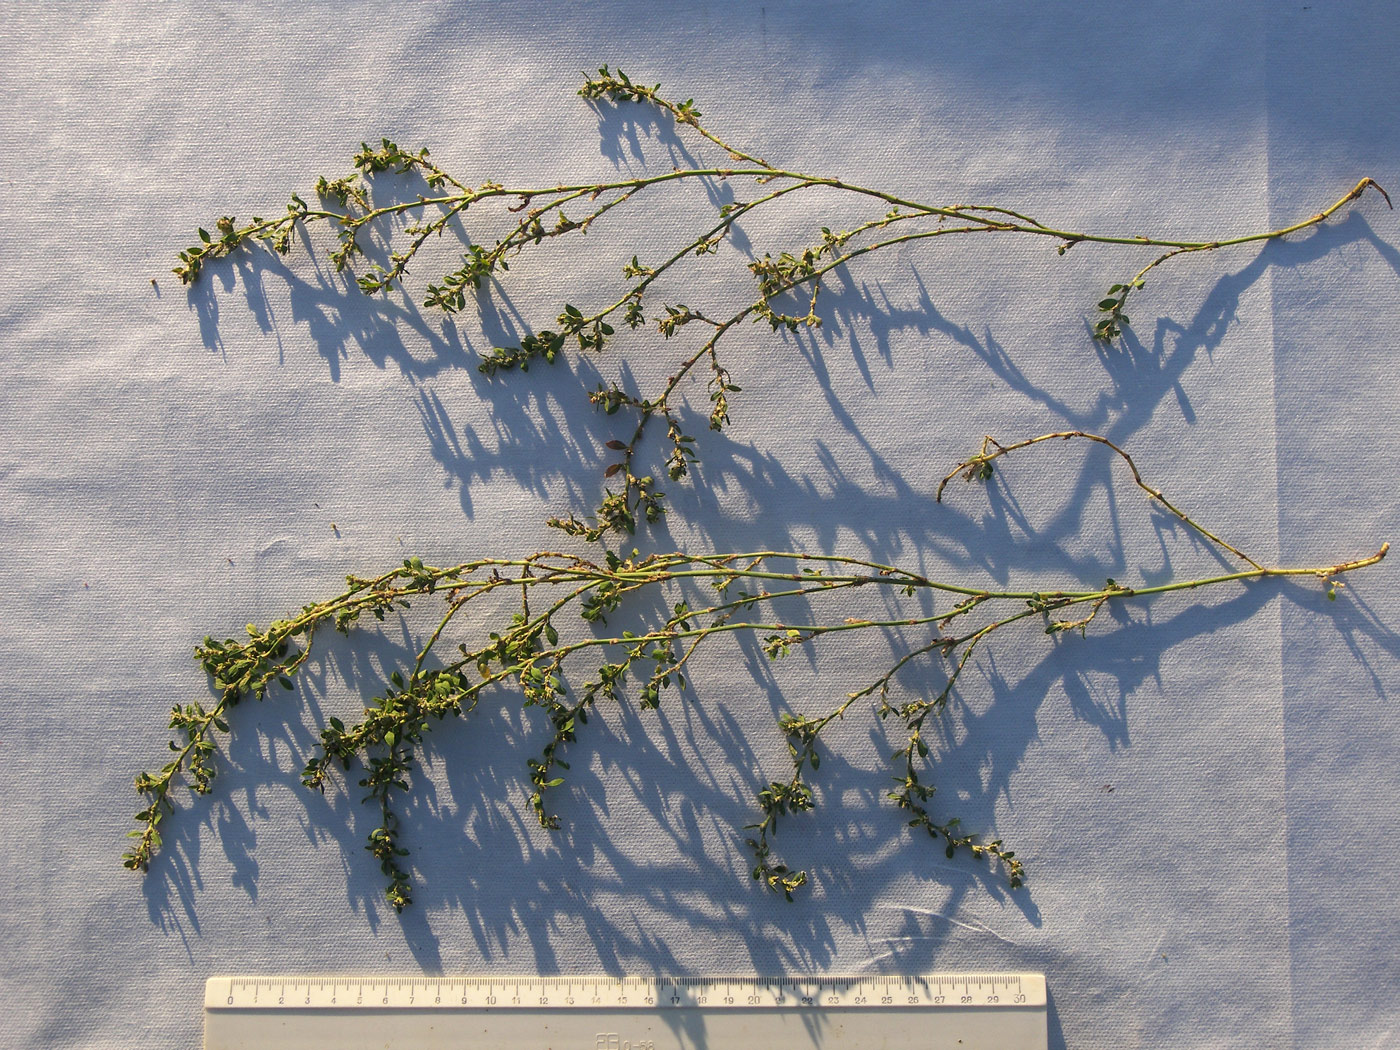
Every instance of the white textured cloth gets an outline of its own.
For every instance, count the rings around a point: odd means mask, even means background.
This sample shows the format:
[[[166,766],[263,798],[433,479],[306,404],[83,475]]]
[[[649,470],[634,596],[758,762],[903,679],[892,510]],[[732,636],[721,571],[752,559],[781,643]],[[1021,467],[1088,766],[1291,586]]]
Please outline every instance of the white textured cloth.
[[[610,356],[488,382],[474,367],[491,345],[619,288],[619,262],[673,243],[697,201],[591,230],[585,246],[521,258],[487,308],[449,320],[414,305],[433,270],[415,266],[408,296],[366,301],[305,247],[214,264],[190,294],[169,273],[176,252],[221,215],[271,214],[382,135],[432,155],[463,179],[548,184],[720,154],[641,111],[599,116],[574,95],[585,71],[607,62],[698,106],[713,129],[774,162],[940,202],[1005,204],[1073,228],[1226,238],[1304,220],[1368,175],[1400,185],[1400,24],[1385,3],[1108,5],[599,3],[7,5],[0,33],[0,356],[1,783],[7,808],[3,1045],[47,1048],[196,1045],[203,978],[219,972],[778,973],[1036,969],[1049,977],[1052,1047],[1400,1047],[1396,808],[1400,793],[1400,601],[1393,561],[1354,577],[1335,603],[1307,580],[1167,596],[1094,624],[1087,639],[1007,633],[973,661],[947,729],[936,804],[1016,848],[1030,872],[1024,891],[908,835],[884,798],[890,742],[866,707],[847,722],[818,779],[819,811],[784,825],[776,845],[814,879],[793,905],[750,883],[742,837],[756,787],[784,769],[776,710],[817,710],[887,663],[893,636],[770,667],[753,649],[719,647],[693,670],[694,696],[651,712],[611,711],[579,741],[554,836],[531,827],[525,766],[547,730],[507,695],[438,733],[406,810],[417,900],[400,918],[384,905],[358,788],[311,795],[297,777],[325,717],[350,714],[421,637],[421,621],[391,622],[382,638],[329,642],[293,692],[239,708],[215,793],[173,817],[165,851],[144,881],[119,867],[137,770],[160,764],[168,704],[206,695],[189,649],[207,633],[232,636],[412,554],[438,564],[564,544],[544,518],[593,506],[614,425],[580,396],[599,379],[663,377],[676,347],[639,334]],[[1152,509],[1110,460],[1067,445],[1008,462],[991,487],[932,503],[937,478],[989,432],[1005,440],[1076,427],[1120,440],[1167,496],[1261,560],[1326,565],[1400,538],[1395,461],[1400,228],[1380,196],[1369,194],[1321,228],[1280,243],[1181,259],[1148,280],[1121,348],[1091,342],[1095,301],[1151,253],[993,238],[902,249],[851,266],[823,295],[824,327],[792,337],[750,326],[732,339],[733,428],[708,434],[704,386],[686,387],[703,461],[695,483],[669,485],[672,514],[638,546],[865,553],[973,585],[1078,586],[1112,576],[1131,587],[1216,570],[1221,563]],[[815,197],[665,290],[700,309],[741,295],[744,254],[804,247],[827,219]]]

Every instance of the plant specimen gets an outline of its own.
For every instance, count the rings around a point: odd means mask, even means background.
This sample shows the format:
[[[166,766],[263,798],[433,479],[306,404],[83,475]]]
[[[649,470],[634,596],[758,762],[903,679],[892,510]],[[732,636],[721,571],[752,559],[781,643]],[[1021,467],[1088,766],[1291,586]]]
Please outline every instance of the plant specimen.
[[[606,66],[585,80],[579,94],[594,103],[637,103],[656,108],[722,152],[725,163],[612,180],[509,185],[462,180],[431,160],[427,148],[411,153],[385,138],[378,147],[362,145],[347,176],[317,179],[315,206],[294,192],[283,214],[241,223],[226,215],[181,255],[174,271],[185,284],[197,281],[207,263],[258,241],[285,255],[298,227],[321,222],[335,231],[338,243],[329,256],[337,271],[352,270],[376,232],[405,221],[382,262],[366,265],[356,282],[367,295],[402,287],[410,265],[429,239],[460,231],[463,215],[494,203],[505,207],[503,221],[483,239],[469,239],[459,267],[425,286],[424,305],[455,314],[521,254],[554,240],[619,224],[641,200],[672,189],[712,189],[717,182],[746,180],[754,188],[748,198],[720,204],[710,218],[668,247],[635,253],[622,268],[622,286],[588,307],[562,303],[552,327],[539,327],[515,345],[496,347],[478,366],[489,375],[556,361],[569,348],[600,353],[618,338],[617,326],[652,326],[667,340],[693,325],[705,334],[698,344],[677,352],[670,374],[655,390],[632,392],[612,383],[587,393],[596,408],[632,419],[631,433],[606,443],[618,455],[604,469],[604,495],[586,521],[571,514],[550,521],[566,532],[591,539],[634,532],[639,520],[653,521],[664,512],[663,493],[645,463],[643,438],[662,430],[663,469],[673,481],[686,477],[698,452],[678,406],[683,385],[695,372],[706,377],[710,429],[721,430],[729,423],[731,396],[741,391],[721,357],[722,341],[745,322],[768,323],[774,330],[821,326],[817,303],[825,275],[886,249],[949,237],[1015,234],[1051,245],[1062,255],[1079,244],[1150,250],[1146,263],[1110,286],[1096,306],[1095,338],[1115,340],[1130,323],[1126,310],[1154,269],[1178,257],[1273,240],[1317,226],[1373,188],[1390,201],[1384,190],[1368,177],[1320,212],[1285,227],[1246,235],[1192,240],[1067,229],[1002,205],[943,204],[916,200],[840,178],[782,168],[717,136],[704,125],[693,99],[678,103]],[[687,265],[726,264],[718,249],[744,219],[764,214],[781,199],[820,190],[863,202],[870,208],[867,218],[841,230],[814,223],[808,246],[748,260],[757,297],[717,309],[652,299],[658,279]],[[420,177],[426,191],[406,200],[379,200],[380,178]]]
[[[137,775],[136,788],[144,800],[125,865],[144,872],[161,844],[161,826],[174,809],[172,793],[181,780],[200,795],[212,790],[217,734],[229,732],[232,708],[248,696],[261,700],[275,684],[291,689],[321,627],[349,633],[366,613],[377,620],[416,601],[440,602],[440,614],[410,666],[395,672],[353,725],[331,716],[301,777],[306,786],[323,791],[337,770],[362,769],[359,784],[382,814],[366,845],[387,877],[386,898],[398,910],[411,903],[412,885],[395,797],[409,789],[416,754],[437,723],[469,714],[488,690],[508,685],[548,718],[553,734],[529,765],[529,804],[545,829],[560,825],[548,796],[565,781],[566,755],[600,701],[658,709],[667,690],[687,691],[689,663],[699,647],[734,634],[752,635],[771,659],[799,648],[838,644],[853,633],[902,628],[922,635],[881,673],[859,682],[837,702],[822,710],[784,713],[777,721],[791,757],[790,770],[757,790],[758,818],[747,828],[753,879],[790,899],[808,877],[774,855],[779,821],[817,805],[810,777],[820,769],[824,732],[863,699],[877,717],[898,726],[890,797],[911,828],[937,840],[950,858],[961,851],[999,865],[1013,888],[1026,878],[1022,860],[999,839],[983,841],[934,809],[929,719],[945,709],[972,654],[1001,631],[1035,623],[1047,634],[1089,630],[1101,610],[1189,589],[1229,586],[1276,577],[1317,577],[1335,598],[1341,575],[1378,563],[1389,550],[1323,567],[1268,567],[1208,530],[1145,481],[1130,455],[1103,436],[1068,430],[1005,445],[990,439],[944,478],[937,495],[958,475],[970,481],[990,479],[997,459],[1046,443],[1079,440],[1106,446],[1125,463],[1137,488],[1231,563],[1232,572],[1135,588],[1115,582],[1037,591],[995,590],[938,580],[896,565],[833,555],[771,551],[606,555],[596,561],[565,552],[541,551],[519,558],[487,556],[443,568],[412,558],[376,577],[348,577],[344,591],[263,628],[249,624],[246,639],[205,639],[195,654],[213,682],[217,700],[175,706],[170,716],[172,758],[156,772]],[[859,587],[911,606],[882,619],[844,617],[845,600]],[[638,631],[612,631],[606,622],[626,604],[645,609],[658,597],[662,612]],[[936,667],[929,687],[913,697],[901,696],[894,676],[920,659]],[[492,595],[509,597],[509,612],[493,615]],[[783,612],[796,602],[810,611],[800,623]]]
[[[322,627],[349,634],[366,614],[381,622],[392,611],[431,602],[439,613],[410,666],[396,670],[353,725],[331,716],[301,776],[306,786],[323,791],[338,771],[362,770],[358,782],[382,815],[367,844],[387,880],[387,900],[398,910],[411,902],[412,883],[396,798],[409,789],[417,755],[437,723],[469,714],[488,691],[510,686],[548,718],[552,736],[528,766],[528,801],[541,827],[560,825],[548,798],[565,780],[567,752],[601,701],[658,709],[666,691],[687,692],[693,654],[727,636],[748,635],[774,660],[796,649],[836,647],[853,633],[903,628],[920,638],[826,709],[785,713],[778,719],[791,767],[757,790],[758,813],[746,836],[755,881],[789,898],[808,880],[774,853],[779,822],[816,807],[812,781],[830,739],[823,734],[860,702],[898,729],[890,797],[913,830],[936,839],[950,858],[962,852],[1000,867],[1013,888],[1026,878],[1022,860],[999,839],[985,841],[935,809],[930,720],[945,710],[971,657],[999,632],[1034,623],[1050,634],[1089,631],[1099,611],[1189,589],[1237,585],[1274,577],[1318,577],[1335,598],[1339,577],[1381,561],[1388,549],[1331,565],[1271,568],[1199,524],[1144,480],[1130,455],[1105,437],[1074,429],[1002,445],[991,438],[943,479],[987,480],[997,459],[1041,444],[1076,440],[1104,445],[1126,465],[1136,486],[1229,564],[1221,574],[1133,588],[1114,581],[1034,591],[988,589],[865,559],[796,551],[621,554],[606,550],[600,558],[549,549],[523,556],[487,555],[444,568],[412,558],[374,577],[349,576],[344,591],[237,639],[206,639],[194,652],[213,683],[215,700],[174,707],[170,761],[135,778],[143,803],[125,866],[145,871],[157,851],[181,781],[199,795],[212,791],[217,742],[238,702],[293,683]],[[1277,239],[1321,224],[1378,184],[1367,178],[1319,213],[1289,226],[1247,235],[1196,240],[1070,230],[1002,205],[932,204],[833,177],[785,169],[720,138],[701,123],[699,110],[603,66],[579,91],[592,103],[636,103],[657,108],[722,152],[724,163],[608,180],[513,185],[459,180],[421,150],[362,145],[349,175],[316,181],[317,205],[294,193],[283,214],[241,223],[226,215],[181,254],[174,273],[192,285],[209,262],[259,242],[285,255],[298,228],[320,222],[337,234],[330,258],[337,271],[358,270],[357,285],[368,295],[399,288],[428,239],[452,233],[467,238],[460,266],[425,286],[424,305],[456,314],[528,250],[615,224],[644,200],[669,191],[752,184],[748,200],[726,195],[706,221],[645,260],[628,248],[620,286],[587,308],[563,303],[554,322],[482,357],[479,368],[490,376],[557,361],[567,351],[602,352],[621,338],[616,328],[653,326],[664,340],[700,331],[704,337],[678,351],[664,383],[645,392],[605,384],[587,393],[598,410],[630,420],[630,435],[610,441],[604,495],[589,519],[550,518],[565,534],[589,540],[627,533],[664,513],[663,494],[643,464],[646,435],[664,430],[664,468],[673,481],[687,476],[697,453],[679,405],[688,378],[706,377],[711,429],[726,428],[736,384],[721,357],[725,337],[747,321],[792,331],[821,325],[817,304],[826,275],[886,249],[954,236],[1018,234],[1067,251],[1085,243],[1148,251],[1145,262],[1098,301],[1094,337],[1111,342],[1130,324],[1126,309],[1153,270],[1180,256]],[[862,203],[870,213],[845,229],[814,224],[807,248],[748,258],[753,296],[718,309],[657,300],[659,279],[689,266],[726,264],[721,247],[745,219],[764,215],[783,198],[820,190]],[[858,588],[881,596],[886,617],[852,617],[847,601]],[[497,227],[481,241],[463,233],[462,219],[495,204]],[[895,676],[931,664],[928,687],[908,698]],[[635,631],[609,627],[609,618],[660,608]],[[425,192],[404,198],[401,190],[417,178]]]

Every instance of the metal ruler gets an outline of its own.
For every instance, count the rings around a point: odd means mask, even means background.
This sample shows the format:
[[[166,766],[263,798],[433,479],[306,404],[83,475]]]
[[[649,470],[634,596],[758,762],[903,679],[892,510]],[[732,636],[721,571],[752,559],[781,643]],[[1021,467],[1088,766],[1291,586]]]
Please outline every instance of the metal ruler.
[[[1046,985],[1041,973],[943,973],[917,976],[843,977],[459,977],[215,977],[206,982],[205,1050],[551,1050],[1047,1050]]]

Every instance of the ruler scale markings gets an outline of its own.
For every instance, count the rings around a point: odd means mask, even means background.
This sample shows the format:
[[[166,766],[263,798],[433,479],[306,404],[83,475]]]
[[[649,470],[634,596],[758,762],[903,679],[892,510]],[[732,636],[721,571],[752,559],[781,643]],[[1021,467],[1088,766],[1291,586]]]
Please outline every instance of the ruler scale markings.
[[[206,983],[206,1046],[211,1050],[287,1050],[311,1042],[354,1050],[372,1046],[442,1048],[449,1050],[552,1047],[627,1046],[633,1050],[670,1050],[693,1044],[701,1032],[717,1050],[763,1045],[859,1049],[881,1038],[888,1046],[921,1050],[957,1050],[954,1034],[968,1035],[967,1045],[1044,1050],[1046,1001],[1043,976],[1036,974],[963,973],[924,975],[740,977],[539,977],[447,978],[422,976],[349,978],[276,976],[215,978]],[[845,1021],[822,1023],[829,1010],[841,1012]],[[941,1014],[932,1028],[916,1019]],[[664,1016],[690,1016],[678,1027]],[[535,1038],[539,1031],[554,1033],[543,1044]]]

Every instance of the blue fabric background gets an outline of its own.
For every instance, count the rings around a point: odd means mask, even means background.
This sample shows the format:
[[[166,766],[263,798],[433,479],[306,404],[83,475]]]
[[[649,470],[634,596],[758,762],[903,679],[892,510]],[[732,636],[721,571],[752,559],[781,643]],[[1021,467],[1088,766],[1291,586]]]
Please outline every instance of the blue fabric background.
[[[755,787],[784,765],[774,711],[816,709],[885,665],[896,637],[777,666],[736,645],[696,667],[694,698],[655,715],[617,710],[579,743],[556,837],[530,827],[523,776],[543,727],[504,697],[440,736],[408,809],[419,901],[399,918],[382,904],[357,789],[311,797],[296,777],[323,718],[352,712],[422,634],[411,617],[374,639],[330,645],[287,697],[240,708],[216,794],[179,813],[162,858],[143,881],[119,868],[136,771],[160,762],[168,704],[205,694],[189,649],[207,633],[236,634],[412,553],[440,563],[560,545],[545,516],[593,506],[611,423],[581,403],[580,387],[667,374],[668,350],[639,335],[629,353],[490,383],[475,372],[478,353],[616,285],[618,256],[672,240],[703,200],[651,212],[636,230],[598,227],[585,246],[514,266],[491,302],[448,323],[403,297],[367,302],[306,250],[219,264],[188,294],[168,271],[198,224],[279,209],[287,193],[344,170],[356,145],[388,135],[474,180],[555,182],[709,156],[709,147],[642,113],[593,113],[574,95],[583,72],[608,62],[698,104],[715,130],[777,162],[952,203],[993,201],[1082,228],[1218,237],[1305,219],[1367,175],[1400,189],[1398,27],[1386,4],[639,3],[570,3],[8,6],[0,40],[0,355],[0,583],[8,600],[0,625],[0,780],[7,805],[3,1045],[56,1047],[197,1046],[203,978],[222,972],[771,973],[1032,969],[1048,974],[1053,1047],[1398,1046],[1394,810],[1400,791],[1400,611],[1392,561],[1354,578],[1333,604],[1313,584],[1259,586],[1159,600],[1054,643],[1030,629],[979,656],[947,727],[939,804],[1015,846],[1031,872],[1024,892],[907,836],[883,797],[889,743],[872,717],[853,718],[822,773],[823,807],[778,843],[815,876],[811,892],[790,906],[749,883],[741,835]],[[869,553],[965,582],[1041,587],[1210,573],[1220,563],[1146,506],[1109,460],[1070,446],[1008,464],[995,485],[932,504],[937,478],[981,439],[1081,427],[1119,439],[1170,497],[1260,559],[1316,565],[1359,556],[1400,535],[1394,494],[1400,234],[1382,199],[1371,194],[1322,229],[1272,246],[1181,260],[1149,282],[1124,345],[1104,350],[1087,337],[1102,289],[1146,261],[1131,252],[968,241],[877,256],[831,286],[822,330],[785,338],[754,327],[733,340],[734,427],[702,438],[698,484],[672,486],[673,514],[639,546]],[[746,292],[740,244],[725,277],[704,269],[666,294],[702,307]],[[816,204],[744,230],[757,255],[810,242]]]

